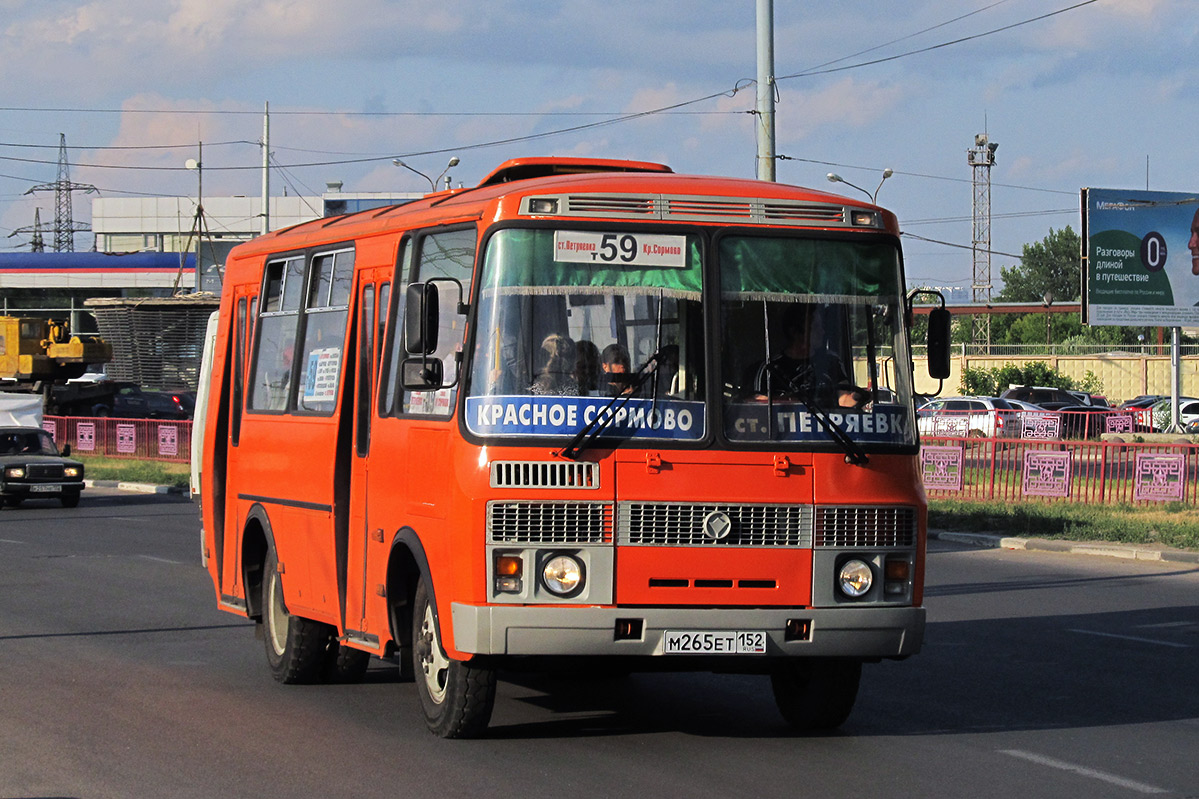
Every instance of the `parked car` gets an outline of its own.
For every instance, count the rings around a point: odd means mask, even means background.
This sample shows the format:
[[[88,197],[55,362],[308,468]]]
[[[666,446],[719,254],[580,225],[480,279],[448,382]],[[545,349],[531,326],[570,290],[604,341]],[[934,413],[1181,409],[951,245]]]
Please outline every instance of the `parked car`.
[[[1032,403],[1044,409],[1052,410],[1069,405],[1092,405],[1091,396],[1085,392],[1075,391],[1051,387],[1035,386],[1021,386],[1009,389],[1001,393],[1000,397],[1004,399],[1015,399]]]
[[[1158,431],[1164,431],[1169,427],[1171,420],[1171,397],[1166,397],[1151,405],[1150,410],[1152,427]],[[1199,399],[1191,397],[1179,397],[1179,424],[1185,428],[1193,421],[1199,419]]]
[[[65,444],[61,455],[52,437],[47,431],[34,427],[0,427],[0,498],[7,507],[15,507],[28,499],[58,499],[63,507],[73,508],[78,505],[84,485],[84,464],[69,458],[70,446]]]
[[[923,436],[966,436],[998,438],[1011,436],[1008,431],[1016,423],[1015,435],[1019,435],[1018,425],[1013,418],[1013,407],[1004,399],[992,397],[967,397],[937,398],[917,409],[918,429]]]
[[[1148,395],[1141,395],[1121,403],[1117,406],[1119,410],[1131,412],[1137,423],[1151,429],[1153,428],[1152,405],[1167,397],[1159,394],[1150,394]]]
[[[1106,419],[1114,412],[1107,407],[1076,404],[1061,407],[1054,411],[1062,417],[1062,438],[1097,438],[1106,431]]]

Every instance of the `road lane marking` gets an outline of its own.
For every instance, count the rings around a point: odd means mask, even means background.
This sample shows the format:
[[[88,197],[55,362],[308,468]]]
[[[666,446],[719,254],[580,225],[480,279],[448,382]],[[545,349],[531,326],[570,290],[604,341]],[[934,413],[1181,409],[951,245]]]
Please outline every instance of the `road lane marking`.
[[[1069,629],[1066,631],[1076,633],[1138,642],[1170,647],[1177,648],[1191,648],[1188,644],[1166,641],[1140,637],[1115,634],[1095,631],[1076,629]]]
[[[1022,759],[1041,765],[1066,771],[1138,792],[1148,794],[1155,794],[1168,793],[1165,789],[1128,779],[1112,774],[1092,769],[1030,752],[1019,750],[999,750],[1000,754]]]
[[[138,556],[139,558],[156,562],[174,565],[181,565],[180,561],[157,557],[143,554]]]
[[[23,544],[26,542],[21,541],[6,539],[0,539],[0,543],[19,544]]]

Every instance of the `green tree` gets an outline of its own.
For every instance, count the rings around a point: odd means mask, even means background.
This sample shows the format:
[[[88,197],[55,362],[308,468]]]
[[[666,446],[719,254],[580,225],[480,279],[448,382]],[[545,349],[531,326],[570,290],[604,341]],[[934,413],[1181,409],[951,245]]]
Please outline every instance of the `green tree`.
[[[1070,302],[1079,300],[1081,289],[1081,241],[1079,236],[1068,224],[1064,229],[1056,231],[1050,227],[1049,233],[1041,242],[1024,245],[1020,266],[1001,268],[1001,276],[1004,284],[1003,289],[994,297],[999,302],[1043,302],[1047,292],[1051,292],[1053,302]]]

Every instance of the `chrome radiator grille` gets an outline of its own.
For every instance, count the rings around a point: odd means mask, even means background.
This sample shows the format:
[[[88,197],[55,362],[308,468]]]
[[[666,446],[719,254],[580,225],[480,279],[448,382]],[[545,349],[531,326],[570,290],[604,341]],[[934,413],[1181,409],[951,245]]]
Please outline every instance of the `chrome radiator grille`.
[[[837,548],[860,547],[908,547],[914,545],[917,533],[916,509],[906,506],[877,507],[847,506],[842,507],[824,506],[816,508],[813,541],[814,547]]]
[[[625,545],[664,546],[811,547],[812,510],[811,506],[737,504],[733,505],[631,502],[618,505],[618,543]],[[720,526],[705,525],[705,520],[712,513],[727,515],[730,525],[726,536],[717,539],[711,532]]]
[[[488,503],[487,533],[489,542],[498,543],[567,544],[597,544],[610,543],[612,539],[612,509],[610,504],[595,502],[539,502],[493,501]]]

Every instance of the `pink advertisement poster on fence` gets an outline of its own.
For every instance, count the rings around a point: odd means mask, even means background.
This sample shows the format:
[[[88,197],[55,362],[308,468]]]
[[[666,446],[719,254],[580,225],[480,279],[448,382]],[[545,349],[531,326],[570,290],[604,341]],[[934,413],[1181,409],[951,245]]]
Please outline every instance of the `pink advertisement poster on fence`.
[[[961,491],[963,486],[963,448],[959,446],[923,446],[920,453],[921,469],[924,485],[927,490],[938,490]]]
[[[1134,499],[1138,501],[1182,501],[1184,494],[1186,463],[1184,454],[1166,454],[1138,453],[1136,457],[1135,470]]]
[[[178,455],[178,427],[174,425],[160,425],[158,428],[158,450],[160,456],[174,457]]]
[[[136,451],[136,425],[127,423],[118,423],[116,426],[117,448],[117,452],[123,454],[134,454]]]
[[[1072,460],[1070,452],[1048,451],[1029,451],[1024,455],[1022,491],[1025,496],[1067,497],[1069,493]]]

